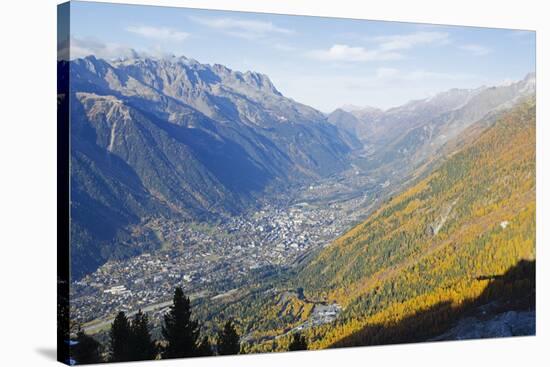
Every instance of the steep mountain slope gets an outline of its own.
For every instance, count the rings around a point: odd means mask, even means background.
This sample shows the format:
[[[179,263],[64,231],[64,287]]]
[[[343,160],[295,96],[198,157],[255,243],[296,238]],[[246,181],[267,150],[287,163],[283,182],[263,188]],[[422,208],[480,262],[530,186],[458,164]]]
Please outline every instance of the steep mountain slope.
[[[438,95],[412,109],[421,114],[412,119],[412,123],[405,127],[403,132],[394,138],[391,143],[381,150],[379,155],[384,155],[386,150],[398,151],[397,159],[407,161],[407,163],[422,162],[433,154],[437,149],[453,139],[474,123],[482,119],[489,119],[514,106],[521,100],[533,95],[535,91],[535,74],[528,74],[524,79],[513,84],[487,88],[480,88],[472,90],[453,90]]]
[[[247,148],[246,152],[265,167],[280,165],[279,174],[283,174],[292,165],[291,171],[313,176],[333,173],[345,165],[345,155],[350,148],[342,142],[340,132],[327,122],[322,113],[284,97],[278,92],[265,75],[249,72],[244,73],[233,71],[221,65],[204,65],[184,57],[171,59],[145,59],[139,58],[109,63],[92,57],[76,60],[71,65],[72,86],[74,91],[114,95],[133,108],[144,111],[172,124],[206,131],[210,135],[225,138],[227,134],[240,145]],[[270,154],[274,148],[280,157]],[[271,142],[276,145],[267,146]],[[281,162],[285,159],[290,162]]]
[[[375,137],[381,124],[377,124],[377,120],[381,118],[384,112],[380,109],[369,107],[359,108],[355,107],[351,108],[345,106],[335,110],[327,116],[327,120],[342,130],[352,133],[361,141],[369,141]]]
[[[370,153],[363,163],[371,169],[384,168],[389,173],[419,166],[436,153],[439,148],[453,139],[475,122],[497,114],[512,107],[520,101],[535,93],[535,73],[530,73],[522,80],[512,84],[493,87],[482,87],[475,89],[453,89],[423,100],[412,101],[404,105],[381,112],[373,112],[370,108],[366,110],[365,118],[361,117],[361,110],[348,112],[336,111],[328,117],[328,121],[347,129],[351,125],[359,138],[369,147]]]
[[[110,257],[139,253],[142,247],[157,247],[154,235],[131,227],[150,217],[179,215],[191,218],[200,218],[237,213],[254,204],[256,199],[269,191],[332,174],[348,167],[347,156],[357,141],[328,123],[321,113],[282,96],[264,74],[236,72],[220,65],[204,65],[186,58],[163,59],[159,60],[140,58],[111,62],[91,57],[58,64],[58,68],[69,68],[71,81],[70,107],[71,111],[72,229],[74,242],[73,255],[73,276],[77,277],[93,269]]]
[[[317,328],[309,333],[315,347],[360,345],[418,340],[442,333],[459,309],[473,300],[519,293],[518,299],[534,295],[534,271],[505,272],[523,260],[532,261],[535,257],[535,100],[530,99],[510,112],[501,116],[480,134],[466,134],[470,139],[426,178],[388,201],[364,222],[358,225],[325,249],[301,271],[295,282],[296,286],[303,287],[308,298],[336,302],[345,307],[338,324]],[[504,280],[512,273],[510,282],[495,283],[505,273]],[[422,318],[411,318],[422,313]]]

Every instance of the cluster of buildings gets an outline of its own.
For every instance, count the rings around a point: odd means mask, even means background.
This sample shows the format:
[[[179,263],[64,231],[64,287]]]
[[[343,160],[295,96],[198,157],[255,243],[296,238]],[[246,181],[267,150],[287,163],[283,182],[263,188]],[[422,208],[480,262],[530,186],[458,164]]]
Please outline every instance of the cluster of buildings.
[[[123,260],[111,260],[94,272],[71,284],[71,317],[74,323],[85,325],[91,321],[106,320],[119,311],[130,313],[147,308],[156,310],[154,305],[163,305],[170,300],[175,286],[181,286],[188,295],[213,298],[231,288],[240,281],[245,281],[252,271],[270,266],[288,266],[310,251],[325,245],[343,233],[362,214],[369,199],[368,194],[341,196],[339,200],[320,202],[310,199],[328,197],[341,191],[335,182],[310,188],[303,195],[304,200],[291,205],[267,203],[259,210],[212,223],[177,220],[153,219],[146,223],[149,229],[155,232],[163,244],[162,249]]]

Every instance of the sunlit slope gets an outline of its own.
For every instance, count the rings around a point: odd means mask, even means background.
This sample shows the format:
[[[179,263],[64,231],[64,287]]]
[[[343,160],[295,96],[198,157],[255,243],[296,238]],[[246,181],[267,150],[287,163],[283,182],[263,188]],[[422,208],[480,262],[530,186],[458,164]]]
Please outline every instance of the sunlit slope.
[[[355,341],[341,342],[345,338],[373,324],[385,326],[394,325],[406,317],[423,311],[443,302],[457,305],[480,296],[494,275],[503,274],[523,259],[530,260],[535,259],[535,102],[529,100],[503,116],[490,127],[453,154],[429,176],[401,194],[392,198],[364,222],[358,225],[321,252],[298,276],[297,281],[309,298],[336,301],[345,307],[340,323],[311,331],[312,347],[325,347],[333,345],[353,345]]]

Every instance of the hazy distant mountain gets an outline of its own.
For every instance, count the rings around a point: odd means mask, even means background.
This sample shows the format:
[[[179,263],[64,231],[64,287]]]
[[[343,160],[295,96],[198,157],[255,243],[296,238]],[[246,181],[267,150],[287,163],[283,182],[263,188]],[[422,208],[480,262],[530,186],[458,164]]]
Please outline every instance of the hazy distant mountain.
[[[376,130],[378,126],[376,122],[383,114],[383,110],[371,107],[359,107],[347,105],[337,109],[327,116],[328,121],[343,130],[355,134],[359,140],[365,141],[376,134]]]
[[[421,163],[447,142],[458,135],[473,123],[481,119],[509,109],[525,98],[535,93],[535,73],[530,73],[524,79],[514,83],[493,87],[482,87],[475,89],[452,89],[426,99],[412,101],[402,106],[389,109],[385,111],[368,109],[362,115],[360,110],[350,111],[336,110],[328,116],[328,121],[343,129],[356,132],[357,137],[370,147],[373,152],[369,159],[370,167],[379,167],[385,164],[394,164],[398,167]]]
[[[127,226],[144,218],[162,215],[180,215],[198,217],[214,214],[235,213],[251,205],[265,190],[332,174],[348,167],[347,155],[358,142],[354,137],[337,129],[319,111],[282,96],[265,75],[252,72],[235,72],[221,65],[205,65],[186,58],[158,59],[138,58],[109,62],[91,56],[58,65],[70,69],[71,85],[71,140],[73,235],[73,274],[78,275],[92,269],[114,254],[123,255],[140,251],[130,246],[124,249],[122,238],[128,238]],[[112,238],[117,238],[115,247]]]

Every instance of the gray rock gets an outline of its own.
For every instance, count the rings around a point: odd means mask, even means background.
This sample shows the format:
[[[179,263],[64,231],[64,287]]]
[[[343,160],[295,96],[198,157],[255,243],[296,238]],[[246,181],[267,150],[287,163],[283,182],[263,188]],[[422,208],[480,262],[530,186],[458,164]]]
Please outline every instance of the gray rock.
[[[483,319],[476,317],[467,317],[462,319],[451,329],[447,332],[435,338],[431,339],[432,341],[451,340],[461,340],[487,338],[491,338],[535,335],[536,327],[536,316],[535,311],[510,311],[501,313],[487,319]]]

